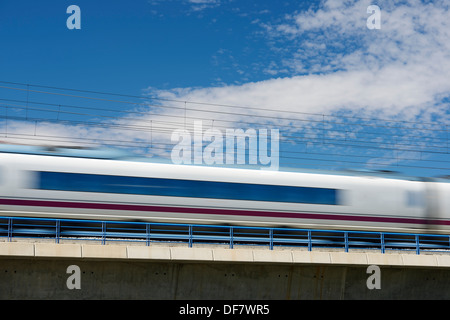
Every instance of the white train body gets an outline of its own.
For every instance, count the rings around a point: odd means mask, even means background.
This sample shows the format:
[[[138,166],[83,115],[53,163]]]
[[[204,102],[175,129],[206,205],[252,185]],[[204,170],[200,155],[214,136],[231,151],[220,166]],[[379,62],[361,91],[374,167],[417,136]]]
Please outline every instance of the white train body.
[[[414,178],[400,178],[388,175],[355,175],[347,173],[291,172],[180,165],[131,161],[7,153],[0,153],[0,208],[2,216],[21,216],[105,220],[136,220],[177,223],[254,225],[261,226],[286,226],[299,228],[395,231],[404,232],[432,232],[447,233],[450,229],[450,184],[444,180],[425,181]]]

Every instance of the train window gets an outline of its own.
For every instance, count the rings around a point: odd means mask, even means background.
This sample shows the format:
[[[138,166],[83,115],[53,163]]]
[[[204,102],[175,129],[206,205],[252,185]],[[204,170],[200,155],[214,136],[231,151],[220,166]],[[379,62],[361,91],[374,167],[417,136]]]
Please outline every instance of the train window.
[[[68,191],[93,192],[164,196],[245,200],[302,203],[334,205],[338,204],[338,190],[326,188],[286,186],[223,182],[190,180],[155,178],[150,178],[123,176],[53,172],[38,172],[39,177],[37,189]]]

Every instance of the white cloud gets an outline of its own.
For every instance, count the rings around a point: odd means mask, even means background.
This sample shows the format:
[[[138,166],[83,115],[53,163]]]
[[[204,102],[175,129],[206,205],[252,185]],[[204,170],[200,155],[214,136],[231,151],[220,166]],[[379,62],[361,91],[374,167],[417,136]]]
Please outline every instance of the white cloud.
[[[176,99],[255,107],[319,113],[330,113],[345,108],[358,112],[363,108],[367,111],[383,116],[392,116],[408,110],[411,117],[416,116],[425,108],[433,107],[442,96],[450,93],[450,83],[447,79],[450,72],[450,29],[449,8],[444,2],[426,3],[416,1],[394,4],[386,1],[379,4],[382,11],[381,30],[368,30],[366,26],[368,1],[348,1],[328,0],[319,9],[302,12],[287,17],[285,22],[267,29],[272,37],[277,37],[297,48],[291,51],[291,57],[282,63],[271,62],[266,70],[273,75],[277,73],[276,66],[280,66],[280,71],[286,72],[286,68],[290,68],[291,72],[298,75],[244,84],[205,88],[186,88],[154,92],[160,97],[169,97]]]
[[[388,122],[380,124],[387,129],[379,131],[381,136],[366,136],[366,140],[375,145],[388,147],[385,152],[379,150],[375,156],[384,159],[384,163],[398,163],[399,154],[418,155],[416,151],[432,147],[423,141],[438,137],[450,119],[449,104],[441,99],[450,96],[450,18],[449,4],[441,0],[431,3],[412,0],[396,3],[384,0],[377,3],[381,9],[381,30],[369,30],[366,26],[368,1],[349,1],[327,0],[318,8],[296,13],[286,17],[285,21],[277,25],[263,25],[272,42],[278,46],[273,49],[281,53],[280,60],[268,63],[265,71],[273,76],[291,74],[287,76],[243,84],[198,88],[177,88],[170,90],[150,90],[151,96],[190,102],[197,102],[248,107],[236,109],[187,103],[189,107],[235,112],[240,114],[208,114],[197,111],[190,112],[192,117],[209,117],[215,121],[228,120],[222,124],[238,126],[242,122],[278,127],[283,136],[294,134],[318,138],[322,134],[317,130],[323,126],[319,114],[353,116],[401,121],[416,121],[413,129],[389,129],[392,124]],[[358,135],[361,128],[354,125],[344,129],[329,125],[327,137],[332,135],[351,140],[353,135]],[[368,167],[380,161],[376,160],[367,160]],[[301,115],[302,112],[319,115]],[[317,119],[309,123],[304,119]],[[436,130],[423,129],[431,127]]]
[[[195,11],[201,11],[205,9],[210,8],[216,7],[220,5],[220,1],[218,0],[187,0],[188,3],[192,6],[192,10]]]

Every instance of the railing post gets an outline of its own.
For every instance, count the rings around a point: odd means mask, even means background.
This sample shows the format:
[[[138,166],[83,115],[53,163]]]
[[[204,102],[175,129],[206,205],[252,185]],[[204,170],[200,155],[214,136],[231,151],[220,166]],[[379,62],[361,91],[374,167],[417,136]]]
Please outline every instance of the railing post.
[[[56,220],[56,236],[55,241],[58,245],[60,241],[60,220],[58,220],[60,219]]]
[[[102,221],[102,242],[101,242],[103,246],[106,242],[106,222]]]
[[[8,218],[8,242],[11,242],[12,240],[13,224],[13,222],[12,218]]]
[[[147,223],[146,226],[146,246],[150,246],[151,228],[151,227],[150,223]]]
[[[415,235],[416,245],[416,254],[419,255],[420,253],[420,246],[419,235]]]
[[[193,229],[192,225],[189,225],[189,248],[192,248],[193,242]]]
[[[231,225],[230,227],[230,232],[229,230],[230,236],[230,244],[229,248],[232,249],[234,248],[234,229]]]
[[[348,252],[349,250],[348,234],[348,232],[344,232],[345,249],[345,252]]]
[[[312,251],[312,243],[311,232],[312,231],[308,230],[308,251]]]
[[[269,246],[270,250],[273,250],[273,229],[269,229],[270,244]]]

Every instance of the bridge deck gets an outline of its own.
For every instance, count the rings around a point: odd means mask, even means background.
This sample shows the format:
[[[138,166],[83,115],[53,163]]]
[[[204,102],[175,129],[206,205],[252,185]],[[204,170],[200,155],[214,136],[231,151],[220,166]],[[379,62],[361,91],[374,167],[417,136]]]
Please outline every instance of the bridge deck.
[[[296,248],[290,249],[286,248],[273,250],[257,248],[237,248],[231,249],[215,246],[196,247],[155,245],[150,246],[123,244],[105,244],[107,245],[84,243],[51,243],[22,240],[17,242],[0,242],[0,257],[12,257],[61,259],[74,258],[107,260],[111,259],[149,261],[160,261],[206,263],[211,262],[273,264],[345,265],[350,266],[377,265],[381,266],[406,267],[450,268],[450,254],[440,253],[430,253],[417,255],[412,252],[394,252],[384,253],[365,251],[344,252],[339,250],[331,251],[320,250],[316,251],[309,251]]]

